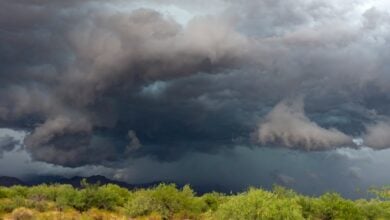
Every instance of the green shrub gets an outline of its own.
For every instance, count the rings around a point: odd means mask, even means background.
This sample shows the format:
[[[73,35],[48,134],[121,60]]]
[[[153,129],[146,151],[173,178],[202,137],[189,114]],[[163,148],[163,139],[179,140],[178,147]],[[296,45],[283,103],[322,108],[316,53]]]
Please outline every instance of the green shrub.
[[[143,216],[150,214],[153,210],[157,210],[158,208],[156,203],[153,199],[149,190],[137,190],[139,191],[135,192],[133,198],[130,199],[125,206],[125,209],[128,214],[132,217]]]
[[[1,187],[0,185],[0,199],[7,198],[11,197],[10,196],[10,189],[6,187]]]
[[[16,197],[27,198],[29,191],[29,187],[23,186],[13,186],[9,188],[8,198],[12,198]]]
[[[230,197],[228,201],[222,204],[218,209],[215,216],[218,219],[228,219],[232,220],[249,219],[267,219],[294,220],[303,219],[302,212],[301,208],[298,203],[296,199],[291,199],[277,198],[276,194],[259,189],[250,189],[248,192],[233,196]]]
[[[227,199],[225,195],[220,193],[214,192],[210,193],[208,193],[204,194],[201,198],[202,199],[204,204],[206,205],[204,210],[202,211],[207,211],[212,210],[210,211],[215,211],[218,209],[219,205],[226,201]]]
[[[383,186],[385,187],[378,188],[374,188],[369,190],[369,192],[376,195],[379,199],[384,200],[390,200],[390,186]]]
[[[113,210],[118,203],[119,205],[121,198],[116,194],[111,192],[108,188],[102,187],[93,186],[89,186],[84,189],[80,191],[81,197],[80,204],[83,206],[78,208],[80,208],[80,210],[87,210],[92,208],[96,208],[109,210]]]
[[[184,215],[190,215],[195,213],[199,213],[203,210],[206,205],[202,199],[196,198],[195,199],[193,190],[188,186],[184,186],[182,190],[177,189],[174,184],[165,185],[167,184],[161,184],[156,187],[152,189],[143,190],[139,190],[134,193],[132,197],[128,202],[126,206],[127,213],[133,217],[150,215],[153,212],[159,213],[163,218],[170,218],[175,214],[180,213]]]
[[[27,198],[31,200],[38,201],[55,201],[59,190],[60,186],[56,185],[53,185],[49,186],[45,184],[41,184],[43,185],[33,186],[29,188],[28,189],[27,194]]]
[[[71,219],[126,219],[125,215],[145,219],[270,219],[275,220],[284,219],[290,220],[308,219],[312,220],[351,219],[357,220],[362,219],[390,219],[390,201],[388,197],[388,188],[377,189],[374,193],[379,196],[374,199],[347,200],[335,193],[327,193],[319,197],[311,197],[300,195],[293,191],[276,185],[272,191],[251,188],[246,192],[235,195],[226,195],[214,192],[205,194],[201,196],[196,196],[193,190],[187,185],[180,189],[173,184],[161,184],[153,188],[130,191],[113,184],[109,184],[101,186],[97,184],[89,184],[83,180],[81,189],[76,189],[69,185],[42,185],[30,187],[17,186],[11,187],[0,187],[0,219],[35,219],[52,219],[56,216],[67,216]]]
[[[58,185],[57,187],[57,191],[55,201],[59,209],[65,209],[70,207],[78,209],[84,206],[80,193],[76,190],[70,185]]]
[[[327,193],[317,199],[312,199],[312,203],[315,207],[314,215],[322,219],[355,219],[353,220],[365,219],[363,211],[356,205],[353,201],[344,199],[337,193]]]

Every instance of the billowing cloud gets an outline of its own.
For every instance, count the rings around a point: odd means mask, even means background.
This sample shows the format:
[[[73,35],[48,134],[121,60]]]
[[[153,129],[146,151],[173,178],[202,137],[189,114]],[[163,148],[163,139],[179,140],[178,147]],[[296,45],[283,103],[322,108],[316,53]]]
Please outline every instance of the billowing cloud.
[[[265,144],[276,143],[291,148],[295,148],[309,150],[325,150],[337,147],[338,146],[346,146],[352,144],[352,138],[336,129],[332,128],[326,129],[311,121],[305,114],[304,109],[303,100],[295,100],[283,101],[277,105],[275,107],[265,118],[263,122],[259,126],[258,130],[256,131],[255,136],[260,143]]]
[[[257,129],[257,138],[263,145],[278,144],[296,149],[321,150],[353,145],[351,139],[367,132],[365,143],[382,150],[387,139],[376,129],[365,126],[390,115],[389,41],[388,4],[377,1],[349,0],[344,2],[319,0],[311,1],[232,1],[218,0],[206,1],[145,1],[141,0],[131,1],[115,0],[110,2],[97,0],[79,1],[42,1],[5,0],[0,3],[0,54],[0,127],[22,130],[28,133],[23,146],[33,159],[52,164],[74,167],[86,165],[100,165],[120,168],[125,162],[145,157],[160,161],[174,161],[194,153],[217,154],[240,145],[251,146],[250,133]],[[302,103],[280,101],[297,94],[305,95],[305,112]]]
[[[86,20],[69,31],[69,37],[70,45],[75,53],[77,61],[72,67],[72,72],[65,77],[65,86],[74,86],[79,94],[82,103],[91,103],[99,96],[114,88],[131,89],[142,83],[191,75],[202,71],[210,72],[223,68],[232,67],[245,56],[248,48],[247,39],[229,26],[229,24],[212,17],[194,19],[187,25],[183,27],[171,19],[165,17],[156,11],[144,9],[140,9],[127,14],[100,14]]]
[[[371,125],[368,125],[366,129],[367,129],[365,134],[363,138],[365,144],[370,147],[376,149],[383,149],[390,148],[390,121],[388,120],[386,121],[381,121]]]
[[[171,18],[155,10],[142,8],[119,12],[105,5],[97,7],[97,1],[71,2],[64,4],[60,1],[47,3],[19,1],[6,1],[0,4],[9,10],[0,18],[3,28],[1,38],[9,44],[0,48],[0,53],[3,58],[1,77],[2,90],[1,94],[0,115],[1,122],[4,126],[21,127],[31,132],[23,143],[34,159],[62,165],[75,166],[87,163],[99,163],[109,160],[123,159],[123,153],[127,149],[125,143],[126,134],[121,134],[120,141],[115,141],[114,134],[108,130],[128,120],[121,112],[138,99],[136,93],[147,85],[156,81],[167,81],[200,73],[216,73],[225,69],[235,68],[249,58],[249,40],[234,29],[230,22],[213,15],[195,18],[183,26]],[[135,133],[130,133],[132,151],[139,149]],[[17,14],[23,6],[23,15],[18,20],[10,19],[10,10]],[[106,156],[86,157],[92,151]],[[112,5],[125,3],[118,1]],[[21,54],[23,50],[29,53]]]
[[[91,126],[89,122],[81,118],[71,118],[63,116],[60,116],[55,118],[46,120],[42,125],[37,126],[33,132],[25,138],[24,142],[27,150],[31,152],[33,157],[43,161],[55,163],[57,162],[72,164],[74,160],[76,160],[82,155],[87,154],[86,147],[90,144]]]

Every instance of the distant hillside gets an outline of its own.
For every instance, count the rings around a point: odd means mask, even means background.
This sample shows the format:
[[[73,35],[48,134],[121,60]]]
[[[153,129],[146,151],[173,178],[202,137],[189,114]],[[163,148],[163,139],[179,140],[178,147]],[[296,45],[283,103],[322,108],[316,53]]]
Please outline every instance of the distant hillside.
[[[80,184],[81,180],[85,178],[88,183],[95,184],[99,183],[99,184],[103,185],[111,183],[128,189],[141,188],[146,188],[154,186],[159,184],[161,182],[154,182],[142,184],[129,184],[125,182],[113,180],[100,175],[93,175],[95,176],[86,177],[76,176],[69,178],[64,177],[60,176],[37,176],[23,181],[15,177],[3,176],[0,177],[0,186],[7,186],[7,187],[16,185],[31,186],[42,184],[56,184],[54,183],[63,184],[69,184],[76,188],[80,188]]]
[[[27,184],[19,179],[14,177],[4,176],[0,176],[0,186],[5,186],[7,187],[17,185],[27,185]]]
[[[99,183],[101,185],[110,184],[115,184],[124,188],[130,189],[147,188],[153,187],[158,185],[161,183],[175,183],[178,187],[182,187],[185,185],[176,183],[172,181],[156,181],[147,183],[137,184],[131,184],[121,181],[113,180],[101,175],[95,175],[87,177],[77,176],[72,177],[68,178],[61,176],[35,176],[22,180],[14,177],[4,176],[0,176],[0,186],[7,186],[7,187],[16,185],[29,186],[33,186],[41,184],[67,184],[71,185],[76,188],[81,188],[80,184],[81,180],[85,178],[88,183],[95,184]],[[197,194],[201,195],[209,192],[216,191],[226,193],[235,192],[228,188],[220,185],[191,185]]]
[[[60,184],[69,184],[73,186],[74,187],[79,188],[81,180],[85,178],[86,179],[88,183],[96,184],[98,183],[102,185],[108,184],[111,183],[126,188],[133,188],[136,186],[120,181],[112,180],[100,175],[93,175],[95,176],[84,177],[80,176],[76,176],[69,178],[64,177],[60,176],[38,176],[30,179],[26,182],[30,185],[36,185],[44,183],[49,184],[59,183]]]

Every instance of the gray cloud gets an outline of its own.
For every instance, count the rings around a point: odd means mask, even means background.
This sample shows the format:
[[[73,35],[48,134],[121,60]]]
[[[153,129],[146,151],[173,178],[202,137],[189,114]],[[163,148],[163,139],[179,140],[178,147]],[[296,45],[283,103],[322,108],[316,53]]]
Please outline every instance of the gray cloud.
[[[385,3],[351,0],[342,3],[338,1],[209,1],[168,1],[120,1],[15,1],[7,0],[0,3],[0,42],[7,42],[0,45],[0,126],[21,129],[30,133],[23,143],[33,159],[66,166],[98,165],[119,166],[125,161],[148,156],[156,160],[172,161],[194,152],[216,153],[232,148],[238,144],[251,145],[249,134],[258,127],[257,121],[263,121],[257,136],[264,146],[271,142],[289,147],[310,150],[325,150],[351,144],[351,139],[367,132],[366,142],[377,148],[385,148],[378,143],[388,140],[381,135],[369,135],[376,129],[365,126],[378,120],[378,116],[390,116],[388,64],[390,54],[387,49],[390,35]],[[277,104],[282,100],[298,94],[305,95],[305,112],[301,104]],[[185,22],[175,21],[184,15]],[[131,130],[137,134],[129,135]]]
[[[8,152],[13,150],[19,143],[20,145],[20,141],[12,137],[7,135],[7,136],[0,137],[0,158],[2,158],[4,152]]]
[[[122,157],[121,151],[125,151],[123,143],[112,143],[113,138],[101,132],[116,126],[122,116],[117,115],[128,102],[132,102],[131,97],[144,85],[157,80],[167,80],[189,76],[201,72],[213,73],[228,68],[233,68],[248,58],[248,39],[234,30],[230,23],[214,16],[200,17],[192,20],[184,26],[154,10],[148,9],[139,9],[127,12],[118,12],[105,7],[97,8],[94,1],[61,3],[57,2],[44,3],[40,2],[8,1],[1,3],[15,14],[23,5],[24,13],[19,20],[11,20],[8,11],[0,20],[5,24],[2,37],[11,44],[7,47],[1,47],[0,52],[9,63],[3,63],[4,68],[1,74],[5,84],[1,95],[4,101],[0,106],[0,117],[4,125],[10,126],[24,127],[32,131],[25,141],[26,148],[35,159],[58,164],[75,166],[79,164],[116,159]],[[90,151],[107,151],[109,156],[86,159],[83,155]],[[23,55],[17,53],[29,49],[33,43],[37,49]],[[6,71],[17,72],[18,77],[7,75]],[[107,110],[107,104],[112,108]],[[108,110],[111,115],[106,114]]]
[[[273,172],[272,171],[271,175],[275,182],[280,185],[283,186],[290,187],[291,189],[292,185],[297,181],[294,178],[288,175],[281,173],[277,171]]]
[[[387,119],[387,121],[381,121],[375,124],[369,125],[367,126],[365,135],[363,136],[364,142],[366,145],[375,149],[381,149],[390,148],[390,123]]]
[[[321,127],[314,122],[310,121],[305,114],[304,109],[303,100],[299,99],[297,100],[283,101],[277,105],[275,107],[265,118],[263,122],[259,126],[258,130],[254,134],[256,139],[262,144],[273,143],[277,143],[290,148],[302,148],[306,150],[324,150],[340,146],[347,146],[352,144],[352,138],[336,129],[332,128],[327,129]]]
[[[142,145],[140,141],[136,135],[135,131],[131,130],[128,132],[128,136],[130,140],[130,142],[127,146],[127,150],[130,152],[138,149],[142,147]]]
[[[211,17],[194,19],[185,27],[179,26],[175,21],[165,18],[159,13],[153,10],[141,9],[127,14],[116,14],[112,15],[102,14],[87,20],[74,28],[69,32],[71,46],[76,55],[77,63],[73,70],[65,77],[64,92],[68,93],[67,87],[72,85],[79,94],[80,101],[84,104],[94,102],[97,97],[116,87],[121,87],[127,91],[138,84],[150,81],[161,80],[190,75],[204,71],[209,72],[221,68],[233,67],[238,60],[244,58],[248,46],[246,38],[233,30],[227,23]],[[72,96],[73,92],[66,94]]]

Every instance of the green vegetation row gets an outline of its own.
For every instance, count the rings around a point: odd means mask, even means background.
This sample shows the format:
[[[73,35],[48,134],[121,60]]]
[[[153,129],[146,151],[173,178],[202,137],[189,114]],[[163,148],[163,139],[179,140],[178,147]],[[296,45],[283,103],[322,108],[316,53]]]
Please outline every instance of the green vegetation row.
[[[18,220],[43,219],[170,219],[271,219],[279,220],[313,219],[320,220],[343,219],[390,219],[390,196],[388,188],[373,191],[377,196],[372,199],[348,200],[335,193],[328,193],[318,197],[312,197],[301,195],[291,190],[278,186],[271,191],[255,188],[251,188],[241,194],[227,195],[215,192],[197,196],[188,185],[178,189],[174,184],[161,184],[153,188],[145,189],[128,190],[112,184],[105,185],[89,184],[82,180],[82,189],[77,189],[69,185],[41,185],[29,187],[22,186],[0,187],[0,219],[14,219]]]

